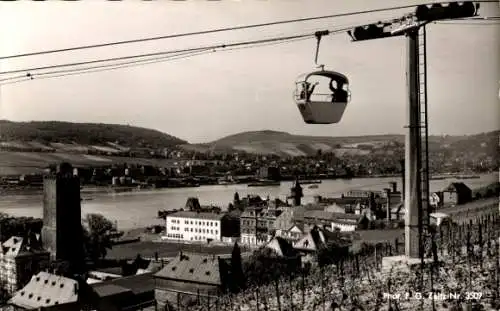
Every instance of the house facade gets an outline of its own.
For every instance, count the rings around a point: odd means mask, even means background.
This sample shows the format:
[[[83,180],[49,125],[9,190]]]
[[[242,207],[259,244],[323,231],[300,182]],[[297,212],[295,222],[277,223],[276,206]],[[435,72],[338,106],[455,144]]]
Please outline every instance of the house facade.
[[[48,265],[50,257],[50,253],[42,249],[39,241],[31,241],[31,244],[29,238],[25,238],[13,236],[1,245],[0,254],[0,279],[2,287],[9,293],[13,293],[27,284],[30,280],[33,274],[38,273],[40,270]],[[38,237],[31,237],[35,239]]]
[[[443,193],[443,205],[453,205],[464,204],[472,200],[472,190],[468,186],[461,182],[452,183],[442,191]]]
[[[240,230],[241,243],[249,245],[261,245],[268,242],[275,234],[275,225],[277,220],[282,213],[282,209],[260,208],[249,208],[240,215]]]

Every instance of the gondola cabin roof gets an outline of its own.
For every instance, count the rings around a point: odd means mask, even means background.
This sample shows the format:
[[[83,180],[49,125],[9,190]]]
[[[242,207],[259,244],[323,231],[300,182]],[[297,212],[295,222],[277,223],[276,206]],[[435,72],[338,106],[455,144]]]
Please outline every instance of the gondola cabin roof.
[[[348,78],[344,75],[340,73],[333,71],[326,70],[322,70],[320,71],[316,71],[301,75],[299,78],[300,80],[301,81],[307,81],[310,77],[315,76],[320,76],[332,79],[337,81],[340,80],[344,83],[349,83],[349,82]],[[304,79],[300,79],[302,77]]]

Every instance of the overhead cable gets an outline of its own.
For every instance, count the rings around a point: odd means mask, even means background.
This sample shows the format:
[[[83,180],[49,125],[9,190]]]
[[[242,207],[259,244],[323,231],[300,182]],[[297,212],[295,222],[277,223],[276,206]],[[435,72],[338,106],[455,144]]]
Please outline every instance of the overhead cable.
[[[416,7],[420,5],[431,5],[437,2],[430,2],[424,4],[420,3],[409,5],[399,6],[386,8],[365,10],[355,12],[351,12],[319,16],[294,19],[270,22],[246,25],[221,28],[199,31],[174,34],[144,38],[111,42],[73,47],[35,52],[17,54],[4,56],[0,56],[0,60],[40,55],[57,53],[96,48],[144,42],[182,37],[215,33],[265,27],[286,24],[303,22],[316,20],[336,18],[374,13],[388,11],[407,9]],[[498,2],[494,0],[484,0],[480,1],[473,1],[480,3]],[[451,3],[449,2],[439,2],[442,3]]]

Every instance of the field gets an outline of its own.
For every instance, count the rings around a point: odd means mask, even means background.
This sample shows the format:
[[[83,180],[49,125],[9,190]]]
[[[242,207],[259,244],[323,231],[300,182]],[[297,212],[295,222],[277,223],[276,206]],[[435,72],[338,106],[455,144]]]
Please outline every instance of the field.
[[[41,172],[51,164],[56,164],[65,161],[69,162],[75,167],[91,165],[105,165],[125,163],[145,165],[170,166],[174,165],[175,160],[167,159],[154,159],[136,158],[109,156],[100,156],[83,154],[55,152],[56,153],[34,152],[16,152],[0,151],[0,176],[27,174]]]

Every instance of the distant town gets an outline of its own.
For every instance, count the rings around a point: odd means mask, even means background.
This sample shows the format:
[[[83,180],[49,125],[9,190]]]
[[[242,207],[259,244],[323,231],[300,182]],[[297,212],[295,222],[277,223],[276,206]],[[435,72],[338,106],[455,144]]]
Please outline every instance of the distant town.
[[[135,188],[194,187],[202,185],[222,185],[244,183],[256,186],[266,186],[279,185],[279,181],[292,181],[297,175],[302,180],[345,179],[364,177],[392,177],[401,175],[402,169],[403,145],[395,143],[377,146],[369,145],[357,145],[353,150],[362,150],[363,154],[354,154],[346,153],[339,157],[333,152],[322,152],[320,148],[314,156],[283,157],[272,155],[257,155],[242,153],[210,154],[185,151],[171,151],[162,156],[142,154],[142,158],[121,158],[122,163],[101,165],[83,163],[75,166],[83,187],[105,187],[123,190]],[[451,177],[466,179],[477,178],[475,174],[495,172],[498,168],[498,159],[488,154],[472,154],[454,151],[450,157],[450,152],[444,150],[431,154],[429,165],[433,180]],[[10,174],[0,178],[1,192],[42,189],[42,176],[55,168],[55,164],[49,164],[45,168],[33,169],[34,173],[22,174]],[[162,163],[142,164],[133,162],[151,162],[160,158],[163,159]],[[96,156],[103,156],[103,153],[96,153]]]

